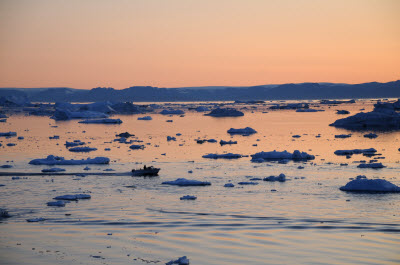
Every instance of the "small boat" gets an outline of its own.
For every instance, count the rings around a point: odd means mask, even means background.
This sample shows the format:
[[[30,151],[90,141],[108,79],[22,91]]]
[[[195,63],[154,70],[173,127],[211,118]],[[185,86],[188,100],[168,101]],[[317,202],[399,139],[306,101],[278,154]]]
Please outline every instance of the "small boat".
[[[158,176],[158,172],[160,171],[160,168],[156,168],[152,166],[148,167],[146,167],[139,169],[133,169],[132,171],[132,175],[135,176]]]

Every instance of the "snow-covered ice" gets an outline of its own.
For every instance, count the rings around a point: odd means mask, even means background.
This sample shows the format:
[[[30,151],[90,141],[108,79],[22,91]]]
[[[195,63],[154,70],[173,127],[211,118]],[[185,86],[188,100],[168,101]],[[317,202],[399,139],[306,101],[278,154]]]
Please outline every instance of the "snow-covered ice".
[[[90,158],[79,160],[73,160],[75,159],[67,160],[63,158],[65,157],[53,156],[55,155],[50,155],[46,158],[42,159],[35,159],[30,161],[29,164],[36,165],[73,165],[94,164],[109,164],[110,160],[109,158],[105,157],[97,157],[92,159]]]

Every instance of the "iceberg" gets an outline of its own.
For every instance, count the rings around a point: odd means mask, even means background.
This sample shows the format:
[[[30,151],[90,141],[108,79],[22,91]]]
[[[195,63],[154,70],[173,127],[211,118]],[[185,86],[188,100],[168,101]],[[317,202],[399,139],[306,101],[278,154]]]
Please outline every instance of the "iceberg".
[[[285,182],[286,180],[286,176],[282,173],[278,176],[270,176],[263,179],[265,181],[276,182],[274,181]]]
[[[109,158],[105,157],[98,157],[91,159],[92,158],[88,158],[85,160],[75,160],[73,159],[69,160],[65,160],[64,157],[60,157],[52,155],[50,155],[46,158],[42,159],[35,159],[30,161],[29,164],[36,165],[74,165],[95,164],[109,164],[110,160]]]
[[[356,167],[361,168],[371,168],[375,169],[384,168],[385,166],[381,163],[371,163],[365,164],[367,163],[364,163],[360,164]]]
[[[373,154],[377,152],[377,150],[373,148],[368,148],[370,149],[361,149],[343,150],[337,150],[333,153],[336,155],[340,156],[344,156],[356,154],[369,154],[367,155]]]
[[[41,171],[45,173],[60,172],[66,171],[66,170],[62,168],[58,168],[54,167],[56,168],[42,169]]]
[[[237,129],[231,128],[226,132],[230,134],[235,134],[248,135],[257,133],[257,131],[249,127],[245,127],[247,128],[243,128]]]
[[[85,118],[83,119],[103,118],[108,118],[108,115],[104,113],[100,112],[92,111],[73,111],[58,109],[57,108],[54,114],[51,118],[57,120],[65,120],[76,119],[80,119]]]
[[[395,185],[390,182],[383,179],[374,179],[359,178],[352,180],[349,182],[344,186],[340,187],[340,190],[344,191],[361,192],[400,192],[400,187],[399,187]]]
[[[211,185],[211,183],[209,182],[194,180],[190,180],[183,178],[179,178],[173,181],[166,181],[161,183],[167,185],[185,186],[204,186]]]
[[[186,195],[181,197],[180,196],[180,200],[195,200],[198,198],[196,196]]]
[[[152,117],[150,116],[146,116],[142,117],[138,117],[137,120],[152,120]]]
[[[244,113],[233,108],[224,108],[226,109],[220,108],[218,108],[213,110],[209,113],[207,114],[203,114],[206,116],[219,117],[235,117],[244,116]]]
[[[0,132],[0,137],[10,137],[17,136],[17,133],[15,132],[11,132],[12,131],[8,132]]]
[[[85,199],[89,199],[92,197],[88,194],[75,194],[71,195],[66,195],[58,196],[52,199],[59,200],[68,200],[68,201],[72,200],[77,201],[75,200]]]
[[[164,110],[160,112],[160,114],[165,115],[180,115],[185,114],[185,112],[181,110],[165,109]]]
[[[74,152],[87,152],[96,151],[97,149],[98,148],[84,147],[73,147],[69,149],[69,151]]]
[[[189,258],[188,260],[186,256],[182,256],[184,257],[181,257],[176,260],[172,260],[166,263],[166,265],[171,265],[175,264],[182,265],[189,265]]]
[[[48,202],[47,205],[48,206],[65,207],[65,202],[63,201],[57,201],[53,202]]]
[[[205,155],[201,156],[204,158],[217,159],[237,159],[243,157],[243,155],[239,154],[228,153],[226,154],[210,154],[212,153]]]
[[[133,150],[143,149],[146,147],[143,145],[131,145],[129,148]]]
[[[261,162],[271,160],[294,160],[298,161],[303,160],[311,160],[315,159],[315,156],[308,154],[305,152],[301,152],[298,150],[296,150],[292,153],[286,151],[286,150],[281,152],[277,151],[273,150],[275,151],[265,152],[260,152],[250,156],[252,157],[252,162]]]
[[[79,141],[81,140],[76,140],[72,142],[70,142],[66,141],[65,145],[68,149],[68,147],[73,147],[87,144],[84,142]]]
[[[228,141],[220,140],[219,144],[222,146],[225,145],[237,144],[237,141],[231,141],[233,140]]]
[[[118,119],[98,119],[96,120],[87,120],[79,121],[79,123],[90,124],[121,124],[122,122],[122,120]]]

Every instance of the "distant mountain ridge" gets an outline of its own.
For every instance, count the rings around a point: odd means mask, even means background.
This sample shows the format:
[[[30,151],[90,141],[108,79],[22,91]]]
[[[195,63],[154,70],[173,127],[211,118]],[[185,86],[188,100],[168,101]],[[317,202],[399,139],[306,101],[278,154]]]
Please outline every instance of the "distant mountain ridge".
[[[222,86],[194,87],[170,88],[162,88],[147,86],[135,86],[120,90],[116,90],[112,88],[99,87],[88,90],[70,88],[64,87],[56,88],[0,88],[0,96],[11,96],[22,97],[34,102],[55,102],[59,101],[78,102],[117,101],[149,102],[172,101],[223,101],[246,100],[290,100],[313,99],[375,98],[385,98],[400,97],[400,80],[384,83],[373,82],[358,84],[312,83],[301,83],[297,84],[265,85],[244,87]]]

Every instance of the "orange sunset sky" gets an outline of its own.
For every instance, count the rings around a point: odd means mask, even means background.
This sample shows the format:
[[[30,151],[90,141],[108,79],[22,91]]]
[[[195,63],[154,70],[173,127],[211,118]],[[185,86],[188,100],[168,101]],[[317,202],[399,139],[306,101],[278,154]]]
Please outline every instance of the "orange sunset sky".
[[[223,85],[249,86],[254,85],[299,82],[335,82],[358,83],[374,81],[385,82],[400,79],[400,0],[338,0],[334,1],[294,0],[142,0],[68,0],[0,0],[0,87],[49,87],[64,86],[83,89],[89,89],[99,86],[108,86],[120,89],[135,85],[148,85],[164,87]]]

